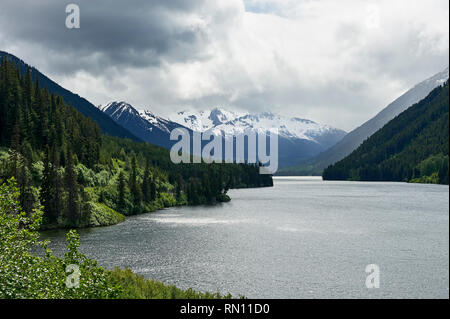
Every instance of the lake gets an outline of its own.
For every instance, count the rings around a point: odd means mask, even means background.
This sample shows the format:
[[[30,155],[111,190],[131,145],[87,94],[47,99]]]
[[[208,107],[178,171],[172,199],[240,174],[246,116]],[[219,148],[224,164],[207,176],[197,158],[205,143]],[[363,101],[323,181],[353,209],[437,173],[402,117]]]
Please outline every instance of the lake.
[[[81,251],[107,268],[128,267],[138,274],[182,288],[191,287],[195,290],[228,293],[254,298],[449,298],[449,186],[399,183],[341,182],[325,182],[318,178],[294,177],[276,177],[272,188],[229,190],[232,202],[211,206],[168,208],[158,212],[130,217],[123,223],[109,227],[81,230]],[[379,268],[380,288],[367,289],[365,267],[375,263]],[[60,255],[64,247],[64,231],[51,231],[43,234],[53,241],[51,247]]]

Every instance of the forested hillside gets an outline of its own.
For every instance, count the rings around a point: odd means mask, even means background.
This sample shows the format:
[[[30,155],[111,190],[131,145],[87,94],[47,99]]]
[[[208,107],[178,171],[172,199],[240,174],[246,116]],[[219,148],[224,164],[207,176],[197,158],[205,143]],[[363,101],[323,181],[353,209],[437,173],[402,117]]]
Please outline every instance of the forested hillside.
[[[328,167],[322,175],[325,180],[391,181],[398,181],[432,183],[449,184],[449,89],[448,81],[444,85],[437,87],[423,100],[412,106],[392,120],[370,137],[357,149],[347,157],[335,164]]]
[[[0,185],[13,176],[17,181],[20,192],[20,205],[28,215],[32,214],[33,210],[43,205],[43,227],[77,227],[107,225],[123,220],[123,215],[135,214],[175,205],[211,203],[230,200],[226,194],[228,188],[272,186],[272,176],[260,175],[257,166],[237,164],[195,164],[176,165],[171,162],[168,150],[145,143],[103,135],[97,123],[84,116],[72,106],[66,104],[63,98],[40,86],[39,77],[33,80],[30,68],[22,73],[18,67],[7,59],[2,59],[0,67]]]
[[[343,159],[360,146],[363,142],[395,117],[404,111],[412,105],[417,103],[428,95],[433,89],[447,81],[449,77],[449,67],[431,77],[419,83],[391,103],[383,109],[375,116],[347,134],[344,138],[333,146],[311,159],[303,162],[302,164],[284,169],[280,169],[276,175],[321,175],[326,167]]]
[[[139,138],[121,126],[116,123],[110,118],[104,114],[96,107],[91,103],[78,95],[73,93],[59,85],[33,67],[31,67],[23,61],[15,56],[4,51],[0,51],[0,62],[4,59],[8,59],[11,63],[12,61],[24,76],[29,71],[34,81],[38,80],[42,88],[46,88],[50,92],[63,98],[65,102],[77,109],[80,113],[87,117],[88,117],[97,122],[103,133],[112,136],[127,138],[137,141],[141,141]]]

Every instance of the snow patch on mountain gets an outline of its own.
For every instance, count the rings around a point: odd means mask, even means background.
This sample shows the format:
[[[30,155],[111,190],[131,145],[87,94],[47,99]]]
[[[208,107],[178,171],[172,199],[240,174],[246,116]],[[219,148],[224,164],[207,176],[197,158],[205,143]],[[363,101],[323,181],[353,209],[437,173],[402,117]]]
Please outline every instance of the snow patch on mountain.
[[[214,135],[236,136],[249,131],[260,133],[266,132],[271,129],[278,129],[279,135],[289,139],[303,139],[318,142],[317,138],[327,134],[346,133],[342,131],[331,127],[327,125],[322,125],[310,120],[295,117],[291,118],[269,112],[258,113],[254,114],[250,113],[235,112],[217,108],[210,111],[199,111],[189,112],[185,111],[179,112],[174,116],[170,117],[170,120],[200,132],[211,131]]]
[[[228,122],[241,116],[245,115],[245,113],[240,113],[216,108],[211,111],[200,111],[196,112],[182,111],[173,116],[169,117],[169,120],[180,124],[190,128],[195,131],[204,132],[217,126]]]
[[[168,126],[171,122],[161,117],[157,116],[150,111],[146,110],[138,110],[128,103],[121,101],[119,102],[115,101],[107,104],[103,106],[98,106],[101,111],[106,113],[113,118],[119,118],[125,115],[127,115],[142,119],[164,131],[170,133]],[[153,128],[149,126],[148,130],[152,130]]]

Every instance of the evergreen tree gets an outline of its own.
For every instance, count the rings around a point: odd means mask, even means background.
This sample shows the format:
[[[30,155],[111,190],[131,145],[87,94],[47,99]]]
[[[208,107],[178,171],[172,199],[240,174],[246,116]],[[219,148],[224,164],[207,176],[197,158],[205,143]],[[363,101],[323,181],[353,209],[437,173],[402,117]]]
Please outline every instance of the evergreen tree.
[[[75,171],[74,170],[72,150],[69,148],[67,152],[67,164],[65,170],[65,183],[67,194],[67,199],[66,216],[70,226],[76,226],[79,221],[81,216],[79,207],[78,188]]]
[[[153,178],[150,183],[150,200],[153,201],[157,198],[157,195],[156,184],[154,180],[154,178]]]
[[[41,183],[40,198],[41,203],[44,207],[44,224],[53,224],[57,222],[57,212],[54,211],[52,206],[53,200],[53,189],[54,183],[53,179],[54,175],[52,171],[53,169],[50,158],[50,151],[48,146],[46,150],[46,155],[44,161],[44,165],[43,178]]]
[[[176,188],[175,195],[178,201],[181,197],[182,185],[182,178],[181,174],[178,173],[176,179]]]
[[[20,157],[20,135],[18,122],[14,127],[14,129],[12,137],[10,155],[10,174],[11,178],[13,176],[17,178],[18,174],[18,165]]]
[[[23,209],[27,214],[27,216],[30,216],[33,210],[34,206],[34,197],[32,187],[31,174],[27,164],[23,162],[20,167],[18,179],[18,185],[20,193],[19,200],[20,204]]]
[[[137,181],[137,168],[136,157],[137,156],[133,155],[131,161],[131,169],[129,181],[129,186],[131,194],[133,198],[133,210],[134,214],[139,212],[140,204],[142,200],[142,192],[140,187]]]
[[[118,198],[117,207],[119,212],[123,212],[126,208],[126,203],[125,199],[126,195],[126,191],[125,178],[122,170],[121,169],[118,178]]]
[[[144,202],[148,202],[151,200],[150,187],[150,180],[149,173],[150,175],[149,169],[150,163],[149,165],[149,160],[147,160],[144,172],[143,180],[142,185],[142,193]]]

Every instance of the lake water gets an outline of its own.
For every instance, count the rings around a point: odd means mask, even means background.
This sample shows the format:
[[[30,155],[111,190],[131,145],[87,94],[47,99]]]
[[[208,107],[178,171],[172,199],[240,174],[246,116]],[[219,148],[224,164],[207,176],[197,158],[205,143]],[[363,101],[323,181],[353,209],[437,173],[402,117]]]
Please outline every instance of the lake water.
[[[128,267],[138,274],[181,287],[204,291],[216,291],[257,298],[449,298],[449,186],[396,183],[324,182],[316,178],[274,178],[275,187],[270,188],[230,190],[231,202],[213,206],[171,208],[153,213],[131,217],[121,224],[109,227],[81,230],[81,251],[107,268]],[[368,289],[365,283],[368,275],[365,270],[368,264],[377,264],[380,272],[380,288]],[[64,245],[64,232],[45,232],[45,237],[53,240],[52,248],[61,255]]]

